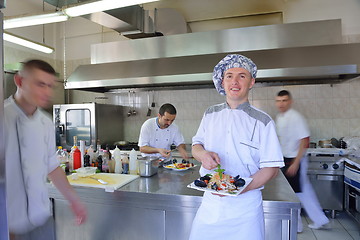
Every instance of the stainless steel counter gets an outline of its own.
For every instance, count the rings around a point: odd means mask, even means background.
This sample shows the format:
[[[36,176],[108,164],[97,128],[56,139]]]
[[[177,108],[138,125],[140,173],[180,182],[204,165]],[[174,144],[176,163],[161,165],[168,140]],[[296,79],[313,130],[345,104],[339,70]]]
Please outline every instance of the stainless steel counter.
[[[86,224],[79,226],[74,226],[72,216],[63,197],[53,186],[49,185],[50,195],[53,199],[57,239],[119,239],[146,239],[169,239],[174,240],[187,239],[191,228],[192,221],[201,202],[202,192],[187,188],[186,185],[199,177],[198,168],[180,172],[161,168],[157,174],[149,178],[141,177],[129,183],[112,193],[106,192],[102,189],[93,188],[75,187],[82,200],[86,203],[89,213],[89,218]],[[263,192],[266,233],[266,240],[291,239],[296,239],[297,213],[300,207],[299,201],[284,177],[280,171],[278,176],[267,184]]]

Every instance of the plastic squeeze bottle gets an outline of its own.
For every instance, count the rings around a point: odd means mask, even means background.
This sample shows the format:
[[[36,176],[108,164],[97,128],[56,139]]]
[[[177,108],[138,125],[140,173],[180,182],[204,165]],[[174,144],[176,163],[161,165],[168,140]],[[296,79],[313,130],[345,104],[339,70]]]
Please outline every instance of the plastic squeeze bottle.
[[[134,148],[130,151],[129,158],[130,158],[129,161],[129,166],[130,174],[135,174],[133,175],[137,174],[137,154]]]
[[[115,162],[115,173],[121,174],[123,170],[122,168],[121,153],[120,149],[116,146],[113,152],[112,156]]]
[[[76,148],[73,153],[73,169],[75,170],[81,167],[81,154],[80,150],[76,147]]]

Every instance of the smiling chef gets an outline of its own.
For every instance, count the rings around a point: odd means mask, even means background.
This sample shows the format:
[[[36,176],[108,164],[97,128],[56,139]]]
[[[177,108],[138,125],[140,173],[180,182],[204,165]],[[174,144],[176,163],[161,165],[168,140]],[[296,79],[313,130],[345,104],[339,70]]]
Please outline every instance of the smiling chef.
[[[252,60],[242,55],[232,54],[222,59],[215,67],[213,73],[213,82],[218,92],[222,95],[226,95],[226,102],[209,107],[204,114],[196,135],[193,137],[192,154],[201,164],[200,175],[203,176],[208,173],[213,173],[213,169],[220,163],[226,174],[233,176],[239,175],[245,178],[252,178],[252,181],[239,196],[223,196],[205,192],[201,205],[194,220],[190,236],[190,240],[205,239],[236,239],[259,240],[265,239],[264,226],[264,219],[261,190],[266,183],[277,175],[279,167],[284,166],[282,153],[276,133],[274,123],[270,116],[249,104],[248,97],[249,91],[254,85],[257,72],[257,67]]]

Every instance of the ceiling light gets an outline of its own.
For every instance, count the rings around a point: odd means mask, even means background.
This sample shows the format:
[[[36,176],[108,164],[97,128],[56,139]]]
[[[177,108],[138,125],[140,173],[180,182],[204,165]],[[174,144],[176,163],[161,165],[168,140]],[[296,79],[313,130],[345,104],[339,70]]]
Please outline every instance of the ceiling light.
[[[3,39],[6,41],[14,43],[25,47],[29,48],[46,53],[50,54],[51,53],[55,50],[54,49],[50,47],[40,43],[37,43],[33,41],[8,33],[4,32],[3,35]]]
[[[8,29],[21,27],[37,25],[44,24],[59,22],[66,21],[70,17],[66,16],[63,12],[54,12],[56,13],[51,13],[36,15],[20,17],[13,18],[4,20],[4,29]]]
[[[135,5],[147,3],[151,2],[160,1],[158,0],[101,0],[99,1],[95,1],[88,3],[77,5],[72,7],[68,7],[63,9],[63,10],[67,16],[73,17],[90,14],[96,12],[106,11],[107,10],[120,8]]]

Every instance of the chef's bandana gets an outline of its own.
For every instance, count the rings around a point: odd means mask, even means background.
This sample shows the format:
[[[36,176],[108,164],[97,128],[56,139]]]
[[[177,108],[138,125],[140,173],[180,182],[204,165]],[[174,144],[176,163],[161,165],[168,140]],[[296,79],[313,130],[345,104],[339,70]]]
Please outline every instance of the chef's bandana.
[[[224,58],[214,67],[213,76],[213,80],[216,90],[222,95],[226,95],[224,88],[222,87],[222,83],[225,71],[226,71],[231,68],[243,68],[247,70],[251,74],[252,78],[256,78],[257,71],[257,67],[254,62],[250,59],[244,56],[236,54],[229,54]]]

